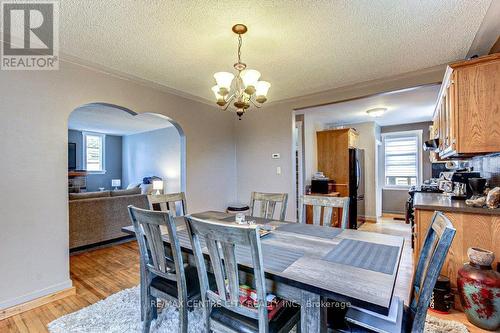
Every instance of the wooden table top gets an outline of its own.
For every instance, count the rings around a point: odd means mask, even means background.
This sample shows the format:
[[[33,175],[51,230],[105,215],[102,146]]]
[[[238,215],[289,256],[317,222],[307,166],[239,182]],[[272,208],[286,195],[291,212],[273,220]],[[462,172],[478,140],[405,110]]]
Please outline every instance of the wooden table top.
[[[246,220],[254,220],[258,224],[264,224],[275,228],[271,233],[261,238],[262,250],[266,277],[340,301],[345,301],[383,314],[387,314],[392,298],[404,241],[402,237],[355,230],[308,225],[249,217]],[[234,215],[220,212],[209,211],[191,215],[196,218],[234,223]],[[180,243],[183,250],[192,253],[191,246],[184,219],[176,218]],[[238,262],[243,268],[251,266],[250,252],[237,247],[236,252]],[[133,233],[133,226],[121,228],[124,232]],[[165,242],[170,242],[165,227],[164,238]]]

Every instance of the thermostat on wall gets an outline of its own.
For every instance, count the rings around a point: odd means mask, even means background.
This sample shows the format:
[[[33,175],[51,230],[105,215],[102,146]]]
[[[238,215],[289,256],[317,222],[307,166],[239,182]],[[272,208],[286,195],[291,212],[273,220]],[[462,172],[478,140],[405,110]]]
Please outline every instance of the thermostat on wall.
[[[272,155],[272,159],[279,159],[280,158],[280,154],[278,153],[273,153]]]

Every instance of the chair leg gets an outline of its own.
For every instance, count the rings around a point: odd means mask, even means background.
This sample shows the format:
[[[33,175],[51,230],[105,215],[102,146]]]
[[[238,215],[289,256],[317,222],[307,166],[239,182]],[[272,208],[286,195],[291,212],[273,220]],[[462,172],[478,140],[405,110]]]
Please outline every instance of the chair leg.
[[[158,310],[157,308],[158,304],[158,300],[156,297],[150,296],[149,301],[152,317],[152,319],[157,319],[158,315]]]
[[[145,308],[144,317],[142,333],[148,333],[150,332],[150,328],[152,321],[153,317],[153,313],[152,309],[153,307],[151,303]]]
[[[179,306],[178,311],[179,309],[179,332],[182,333],[187,333],[188,329],[188,315],[187,304],[184,303],[186,302],[182,302]]]

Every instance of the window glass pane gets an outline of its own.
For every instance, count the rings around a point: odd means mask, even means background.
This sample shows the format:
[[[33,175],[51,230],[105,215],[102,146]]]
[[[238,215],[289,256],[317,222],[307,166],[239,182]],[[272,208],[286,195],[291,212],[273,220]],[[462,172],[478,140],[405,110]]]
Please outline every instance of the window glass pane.
[[[386,135],[384,139],[385,159],[385,184],[393,186],[405,186],[416,185],[417,181],[418,167],[418,139],[416,135],[412,134],[407,136],[399,134],[394,136]]]
[[[102,171],[102,136],[92,135],[86,135],[86,169],[89,171]]]

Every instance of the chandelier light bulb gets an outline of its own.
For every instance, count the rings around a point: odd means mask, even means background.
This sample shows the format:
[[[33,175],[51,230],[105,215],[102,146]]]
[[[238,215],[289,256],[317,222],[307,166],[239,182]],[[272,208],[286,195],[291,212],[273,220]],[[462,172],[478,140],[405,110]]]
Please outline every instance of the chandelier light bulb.
[[[220,89],[218,85],[216,85],[211,88],[217,100],[217,104],[220,106],[224,106],[226,103],[226,102],[223,96],[219,94]]]
[[[262,103],[266,101],[267,99],[267,94],[269,90],[271,85],[269,82],[265,81],[258,81],[256,87],[256,91],[255,93],[257,102]]]
[[[241,78],[245,87],[245,92],[250,95],[251,95],[255,92],[255,88],[258,81],[261,75],[261,73],[256,70],[250,69],[246,69],[241,72]]]
[[[216,81],[219,88],[219,94],[223,96],[227,95],[228,94],[231,87],[232,82],[234,78],[234,74],[227,72],[218,72],[214,74],[214,77]]]

